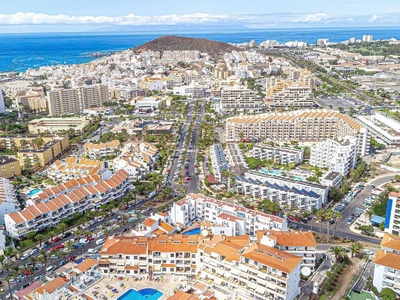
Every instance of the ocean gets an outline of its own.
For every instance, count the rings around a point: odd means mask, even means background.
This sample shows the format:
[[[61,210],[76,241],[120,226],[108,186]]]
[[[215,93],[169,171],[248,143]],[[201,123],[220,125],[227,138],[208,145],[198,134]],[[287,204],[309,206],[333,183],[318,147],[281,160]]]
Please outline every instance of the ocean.
[[[314,45],[319,38],[329,38],[331,42],[338,42],[346,40],[352,37],[359,39],[365,34],[373,35],[374,40],[395,38],[400,39],[400,28],[388,27],[386,28],[339,28],[305,29],[240,30],[219,32],[211,31],[205,32],[195,31],[174,33],[170,32],[117,32],[53,33],[9,34],[0,34],[0,72],[25,71],[26,69],[49,65],[83,63],[89,62],[97,58],[90,55],[95,52],[106,53],[125,50],[142,44],[164,35],[171,34],[196,38],[200,37],[223,42],[243,43],[255,39],[257,43],[267,40],[275,40],[282,42],[298,40]]]

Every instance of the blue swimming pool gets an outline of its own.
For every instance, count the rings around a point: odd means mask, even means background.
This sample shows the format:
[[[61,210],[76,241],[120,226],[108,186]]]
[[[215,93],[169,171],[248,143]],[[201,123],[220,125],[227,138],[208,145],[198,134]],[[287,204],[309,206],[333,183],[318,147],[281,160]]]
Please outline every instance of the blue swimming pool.
[[[273,170],[261,169],[261,172],[265,174],[268,174],[280,176],[281,174],[281,172],[277,170]]]
[[[43,190],[38,188],[36,189],[32,189],[34,190],[28,191],[30,192],[26,194],[28,195],[26,196],[31,197],[41,192]]]
[[[185,232],[183,232],[183,235],[191,235],[200,234],[200,228],[195,228],[191,229]]]
[[[300,181],[304,180],[301,178],[303,177],[298,176],[293,176],[294,179]]]
[[[124,294],[117,298],[117,300],[156,300],[160,298],[160,297],[164,294],[155,289],[150,288],[146,288],[138,291],[131,289],[124,293]]]

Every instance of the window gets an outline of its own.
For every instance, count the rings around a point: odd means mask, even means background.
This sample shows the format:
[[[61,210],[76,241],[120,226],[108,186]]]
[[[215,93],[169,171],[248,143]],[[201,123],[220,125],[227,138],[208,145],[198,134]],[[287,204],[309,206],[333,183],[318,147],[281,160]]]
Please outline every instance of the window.
[[[166,268],[162,268],[162,271],[165,272],[166,272]]]

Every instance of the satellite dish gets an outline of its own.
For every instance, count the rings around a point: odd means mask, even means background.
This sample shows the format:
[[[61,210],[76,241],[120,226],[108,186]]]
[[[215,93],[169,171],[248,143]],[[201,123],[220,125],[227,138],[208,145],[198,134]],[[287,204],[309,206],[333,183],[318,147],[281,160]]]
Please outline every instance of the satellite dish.
[[[311,270],[310,268],[306,266],[307,267],[303,267],[301,270],[301,273],[302,275],[307,277],[307,276],[311,275]]]
[[[201,232],[202,236],[207,237],[208,235],[208,230],[207,229],[203,229]]]

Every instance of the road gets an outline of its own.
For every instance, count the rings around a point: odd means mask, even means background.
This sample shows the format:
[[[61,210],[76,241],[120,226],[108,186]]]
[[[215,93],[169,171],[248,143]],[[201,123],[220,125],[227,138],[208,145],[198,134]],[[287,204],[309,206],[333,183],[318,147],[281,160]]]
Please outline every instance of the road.
[[[117,219],[121,211],[116,212],[118,213],[113,213],[102,221],[82,230],[83,231],[87,230],[92,231],[101,225],[106,228],[109,228],[109,235],[120,234],[125,231],[131,230],[141,220],[136,220],[133,222],[123,225],[120,221],[111,223],[119,225],[112,229],[107,223],[111,220]],[[45,277],[46,274],[45,267],[52,265],[58,269],[62,260],[65,258],[61,258],[52,259],[48,258],[47,265],[37,271],[31,276],[21,279],[20,283],[10,283],[11,289],[13,291],[20,289],[24,286],[33,282],[36,276],[41,276]],[[100,237],[86,244],[82,248],[74,249],[68,253],[67,260],[69,256],[76,256],[76,259],[92,255],[87,252],[89,248],[98,250],[103,246],[94,244]],[[9,293],[8,284],[4,278],[5,274],[1,272],[0,279],[3,284],[2,288],[4,289],[3,296],[1,299],[5,299],[7,294]],[[47,251],[56,246],[64,243],[73,238],[73,236],[69,236],[63,239],[62,239],[56,243],[48,243],[48,247],[43,250]],[[29,259],[25,260],[20,260],[20,259],[13,262],[14,266],[17,266],[21,269],[26,269],[26,264],[29,263]],[[135,210],[138,206],[142,206],[144,202],[133,205],[129,210]],[[142,219],[148,217],[152,212],[151,210],[142,215]],[[32,256],[37,257],[40,255],[40,249],[39,252]],[[21,256],[25,253],[21,253],[20,258]],[[151,200],[149,198],[146,202]],[[24,252],[27,253],[31,250]]]
[[[392,174],[379,177],[373,180],[366,184],[364,189],[348,204],[342,212],[342,218],[337,222],[335,236],[346,238],[353,240],[357,240],[362,242],[376,244],[380,244],[381,239],[358,234],[350,230],[350,226],[347,222],[347,220],[357,207],[361,207],[363,202],[371,193],[371,185],[378,186],[385,183],[390,182],[394,175]],[[316,232],[320,232],[320,225],[314,218],[306,224],[300,223],[298,225],[300,230],[308,230]],[[327,225],[325,222],[322,226],[322,232],[327,234]],[[335,224],[330,225],[329,233],[331,234],[335,228]]]

